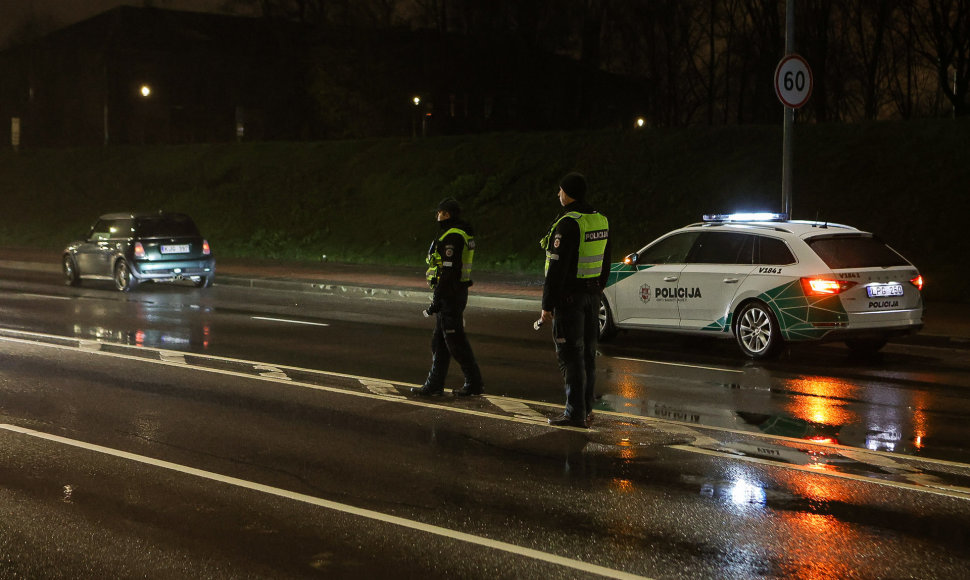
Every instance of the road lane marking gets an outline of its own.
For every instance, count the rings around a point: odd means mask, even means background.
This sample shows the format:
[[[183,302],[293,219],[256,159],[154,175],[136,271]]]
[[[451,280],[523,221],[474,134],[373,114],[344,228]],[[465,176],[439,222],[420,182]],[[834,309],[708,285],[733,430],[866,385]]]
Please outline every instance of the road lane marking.
[[[625,357],[612,357],[613,359],[652,364],[690,368],[723,372],[739,373],[744,374],[744,370],[714,367],[699,365],[695,365],[683,363],[678,363],[645,359],[641,359]]]
[[[60,300],[71,300],[74,298],[69,296],[49,295],[29,293],[18,293],[17,296],[25,297],[30,298],[49,299]]]
[[[546,422],[546,416],[534,410],[528,405],[521,401],[514,399],[496,396],[484,396],[488,401],[500,409],[517,417],[537,421]]]
[[[372,393],[402,399],[406,398],[405,396],[400,394],[399,390],[392,384],[385,381],[370,379],[363,379],[363,378],[358,381]]]
[[[175,352],[162,351],[164,352],[158,352],[160,360],[164,362],[181,366],[187,365],[187,362],[185,358],[184,354]]]
[[[323,385],[295,380],[288,380],[219,368],[202,366],[194,363],[178,364],[162,360],[164,353],[187,355],[194,359],[232,363],[250,368],[267,363],[198,353],[185,353],[150,347],[119,344],[110,344],[115,348],[140,353],[154,352],[159,356],[159,360],[104,350],[100,342],[64,336],[0,328],[0,340],[17,343],[86,352],[96,355],[179,367],[184,369],[271,382],[308,389],[386,401],[393,400],[402,404],[535,426],[537,420],[499,415],[494,413],[406,397],[398,397]],[[695,429],[746,436],[751,438],[785,442],[829,450],[861,451],[859,448],[839,444],[825,443],[790,437],[718,426],[706,425],[615,411],[595,410],[597,416],[609,417],[627,421],[636,421],[665,430]],[[385,380],[370,377],[282,365],[272,365],[289,375],[298,372],[329,378],[347,379],[359,384],[363,381],[376,381],[407,388],[420,386],[419,384]],[[878,450],[865,450],[868,454],[932,465],[969,469],[970,465],[954,461],[905,455]],[[528,400],[502,396],[503,401],[512,401],[539,408],[561,411],[562,404]],[[588,433],[596,431],[575,427],[561,427],[549,426],[543,421],[544,427]],[[485,396],[490,402],[494,397]]]
[[[327,323],[321,323],[315,322],[286,319],[266,317],[257,316],[253,316],[252,319],[257,320],[277,322],[305,325],[306,325],[327,327],[331,325]]]
[[[253,365],[254,370],[257,371],[260,376],[270,378],[287,381],[293,380],[283,371],[275,366],[263,364]]]
[[[509,553],[600,576],[619,579],[649,579],[645,577],[492,539],[358,507],[204,470],[90,443],[8,424],[0,424],[0,428],[15,433],[151,466],[161,468],[196,477],[328,509],[350,515],[393,525]]]

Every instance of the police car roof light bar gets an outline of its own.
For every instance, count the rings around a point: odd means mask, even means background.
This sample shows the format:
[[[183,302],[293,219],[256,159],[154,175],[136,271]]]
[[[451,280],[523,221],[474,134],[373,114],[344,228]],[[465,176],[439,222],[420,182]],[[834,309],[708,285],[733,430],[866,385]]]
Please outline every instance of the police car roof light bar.
[[[776,221],[788,221],[788,215],[784,213],[774,213],[763,212],[759,213],[744,213],[722,214],[705,214],[702,221],[709,222],[746,221],[753,222]]]

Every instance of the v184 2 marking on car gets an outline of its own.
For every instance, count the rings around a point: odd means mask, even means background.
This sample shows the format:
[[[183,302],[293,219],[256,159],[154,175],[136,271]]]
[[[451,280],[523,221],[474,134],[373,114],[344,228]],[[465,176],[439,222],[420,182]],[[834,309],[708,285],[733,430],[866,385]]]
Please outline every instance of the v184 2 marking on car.
[[[182,213],[159,212],[155,213],[113,213],[102,215],[91,228],[85,239],[72,242],[65,248],[62,258],[63,271],[67,285],[79,285],[82,279],[112,280],[119,291],[127,292],[146,281],[169,282],[186,279],[192,281],[196,287],[205,288],[211,286],[215,273],[215,260],[208,241],[204,239],[190,217]]]
[[[612,266],[608,285],[603,294],[600,312],[600,338],[607,341],[620,329],[643,329],[734,338],[743,354],[756,360],[777,354],[784,343],[843,340],[854,351],[872,353],[882,348],[891,336],[916,332],[923,326],[922,278],[916,267],[874,235],[843,224],[789,220],[782,214],[718,214],[668,233]]]

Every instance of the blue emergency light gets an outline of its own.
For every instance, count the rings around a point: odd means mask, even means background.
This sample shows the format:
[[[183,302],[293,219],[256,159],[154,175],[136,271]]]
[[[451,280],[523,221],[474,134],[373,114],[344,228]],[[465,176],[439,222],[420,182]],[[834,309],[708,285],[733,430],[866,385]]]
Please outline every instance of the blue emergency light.
[[[705,214],[702,221],[709,222],[725,222],[738,221],[753,222],[776,221],[787,221],[788,215],[784,213],[755,212],[751,213],[715,214]]]

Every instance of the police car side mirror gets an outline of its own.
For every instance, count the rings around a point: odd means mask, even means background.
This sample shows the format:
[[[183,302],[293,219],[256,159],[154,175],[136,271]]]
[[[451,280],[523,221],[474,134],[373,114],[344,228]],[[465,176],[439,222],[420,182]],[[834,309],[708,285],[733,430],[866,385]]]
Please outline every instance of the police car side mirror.
[[[638,253],[631,253],[624,258],[623,263],[627,265],[636,265],[639,259]]]

